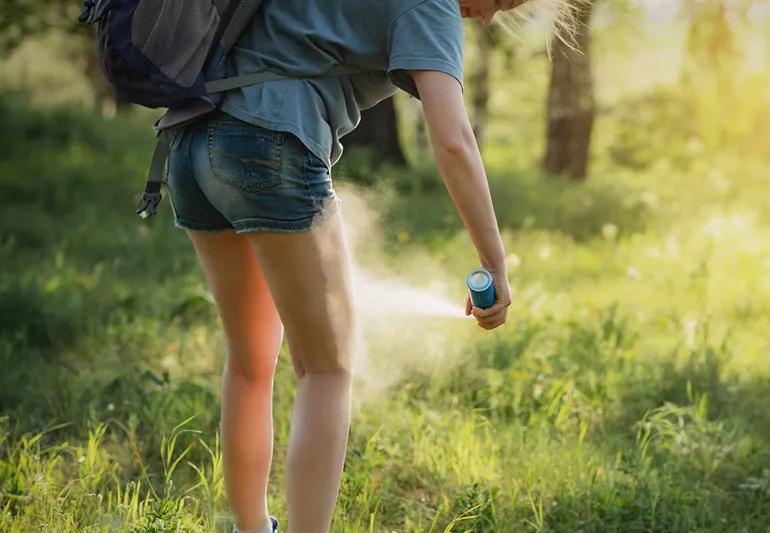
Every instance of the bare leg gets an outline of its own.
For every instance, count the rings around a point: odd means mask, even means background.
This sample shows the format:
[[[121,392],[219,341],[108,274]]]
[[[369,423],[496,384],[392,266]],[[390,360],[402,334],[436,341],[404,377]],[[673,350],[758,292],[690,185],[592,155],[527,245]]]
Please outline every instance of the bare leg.
[[[357,330],[351,295],[349,252],[344,234],[340,212],[338,210],[331,218],[308,231],[296,233],[269,233],[257,232],[249,234],[286,329],[287,339],[298,376],[298,381],[287,455],[288,529],[290,533],[316,533],[328,531],[332,520],[344,464],[350,415],[351,367]]]
[[[307,372],[299,379],[295,401],[290,436],[287,463],[287,489],[290,531],[294,533],[327,532],[330,526],[338,494],[344,463],[350,415],[350,375],[343,372]]]
[[[266,494],[272,456],[273,435],[272,414],[273,376],[283,333],[283,328],[263,275],[248,239],[231,231],[213,233],[188,231],[206,275],[209,287],[217,303],[226,338],[228,352],[222,384],[221,421],[222,449],[226,490],[239,527],[243,529],[259,528],[269,524]]]

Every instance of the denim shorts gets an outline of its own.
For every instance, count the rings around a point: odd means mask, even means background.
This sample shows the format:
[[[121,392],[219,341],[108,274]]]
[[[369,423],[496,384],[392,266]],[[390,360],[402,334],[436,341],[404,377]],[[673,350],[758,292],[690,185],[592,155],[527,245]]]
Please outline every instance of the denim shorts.
[[[199,231],[218,231],[234,229],[236,233],[255,231],[297,232],[306,230],[332,213],[341,205],[333,187],[330,174],[324,162],[314,154],[292,133],[267,129],[244,122],[218,110],[172,132],[170,153],[168,159],[168,188],[176,227]]]

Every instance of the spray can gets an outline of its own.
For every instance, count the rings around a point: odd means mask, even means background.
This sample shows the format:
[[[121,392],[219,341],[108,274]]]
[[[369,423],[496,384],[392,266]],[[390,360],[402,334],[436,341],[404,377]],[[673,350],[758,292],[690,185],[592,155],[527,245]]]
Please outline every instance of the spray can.
[[[470,292],[471,300],[474,306],[484,309],[491,307],[494,303],[495,299],[495,294],[492,274],[484,269],[476,269],[469,273],[466,280]]]

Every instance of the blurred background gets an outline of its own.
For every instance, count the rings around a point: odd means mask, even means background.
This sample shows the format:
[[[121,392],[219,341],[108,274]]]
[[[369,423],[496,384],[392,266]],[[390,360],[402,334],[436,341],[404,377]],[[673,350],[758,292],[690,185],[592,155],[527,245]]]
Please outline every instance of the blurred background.
[[[598,0],[587,3],[573,47],[549,41],[541,20],[524,21],[514,33],[466,20],[465,99],[485,161],[504,242],[514,299],[506,326],[487,333],[462,317],[465,274],[479,262],[434,167],[418,101],[402,93],[366,112],[359,130],[344,138],[345,154],[333,173],[354,247],[365,346],[356,380],[355,411],[334,531],[573,531],[769,531],[770,521],[770,334],[770,3],[766,0]],[[225,349],[215,308],[186,233],[175,228],[167,197],[154,220],[142,221],[133,214],[153,145],[154,112],[119,102],[101,77],[91,28],[77,25],[78,1],[3,0],[0,11],[0,531],[229,531],[232,522],[224,497],[217,432],[219,380]],[[284,518],[282,475],[295,381],[284,345],[275,385],[275,451],[270,498],[272,513]]]

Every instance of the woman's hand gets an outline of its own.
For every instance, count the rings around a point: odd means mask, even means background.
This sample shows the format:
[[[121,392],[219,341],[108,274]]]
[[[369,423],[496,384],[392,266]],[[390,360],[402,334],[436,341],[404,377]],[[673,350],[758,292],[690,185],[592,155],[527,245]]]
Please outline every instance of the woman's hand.
[[[488,330],[494,329],[506,322],[508,309],[511,304],[510,288],[505,269],[500,270],[488,270],[492,274],[495,291],[495,301],[491,308],[483,309],[473,306],[469,293],[466,300],[466,316],[473,315],[476,319],[479,326]]]

